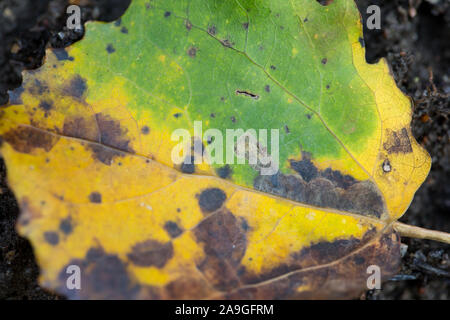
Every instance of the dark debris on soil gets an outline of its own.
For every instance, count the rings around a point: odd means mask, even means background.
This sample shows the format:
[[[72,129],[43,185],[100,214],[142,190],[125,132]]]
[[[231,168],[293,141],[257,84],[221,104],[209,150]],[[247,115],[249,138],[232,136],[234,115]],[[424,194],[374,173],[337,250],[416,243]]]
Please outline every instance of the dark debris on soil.
[[[382,57],[386,57],[400,88],[414,99],[414,113],[412,127],[414,135],[432,156],[433,164],[430,175],[418,192],[413,202],[401,221],[413,225],[450,232],[450,155],[449,132],[450,56],[450,0],[356,0],[365,22],[367,18],[366,9],[371,4],[381,6],[382,30],[365,30],[366,58],[371,64]],[[69,0],[0,0],[0,105],[7,103],[7,91],[21,85],[21,70],[36,68],[42,64],[46,46],[64,47],[82,38],[83,31],[71,31],[64,26],[66,19],[65,11]],[[450,246],[435,242],[409,239],[404,238],[403,242],[407,247],[399,274],[383,285],[383,289],[363,293],[361,299],[450,299]],[[18,215],[18,206],[12,193],[6,186],[6,170],[0,158],[0,299],[59,299],[63,298],[43,290],[37,283],[38,270],[30,243],[15,233],[15,222]],[[82,22],[90,20],[112,21],[119,17],[128,6],[129,0],[73,0],[69,2],[82,5]]]

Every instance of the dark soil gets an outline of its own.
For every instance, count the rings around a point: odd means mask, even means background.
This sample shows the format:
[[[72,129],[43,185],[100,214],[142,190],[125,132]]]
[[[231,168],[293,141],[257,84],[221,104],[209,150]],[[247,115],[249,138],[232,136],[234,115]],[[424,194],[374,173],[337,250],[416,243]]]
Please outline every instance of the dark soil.
[[[369,5],[374,4],[381,6],[382,30],[365,30],[365,41],[368,61],[372,63],[383,57],[387,58],[399,87],[413,98],[415,103],[412,127],[414,135],[432,156],[433,164],[430,175],[418,192],[411,206],[401,221],[413,225],[450,232],[450,146],[449,142],[450,72],[450,0],[357,0],[360,11],[364,13]],[[73,32],[65,28],[67,0],[0,0],[0,105],[7,103],[7,91],[21,85],[21,70],[40,67],[46,46],[63,47],[69,45],[82,37],[83,32]],[[365,292],[361,299],[450,299],[450,246],[435,242],[405,239],[402,240],[408,247],[402,262],[402,269],[394,279],[384,284],[382,290]],[[18,208],[15,198],[6,185],[5,176],[6,170],[0,158],[0,299],[62,299],[40,288],[37,283],[38,270],[29,241],[18,236],[15,230],[15,222],[18,215]],[[129,1],[113,0],[80,0],[70,2],[82,5],[83,21],[92,20],[112,21],[119,17],[127,8]],[[363,14],[364,22],[367,17]]]

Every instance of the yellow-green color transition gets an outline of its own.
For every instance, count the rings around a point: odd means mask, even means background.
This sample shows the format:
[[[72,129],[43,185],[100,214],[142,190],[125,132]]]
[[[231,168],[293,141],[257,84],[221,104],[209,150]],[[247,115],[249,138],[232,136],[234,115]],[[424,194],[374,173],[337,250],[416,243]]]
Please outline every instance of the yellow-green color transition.
[[[372,65],[366,63],[359,12],[352,0],[336,0],[326,7],[313,0],[240,0],[230,1],[198,0],[134,0],[124,16],[114,23],[88,23],[84,39],[67,49],[48,49],[44,67],[25,73],[22,87],[10,92],[10,103],[0,109],[1,153],[6,162],[9,183],[21,207],[18,231],[31,240],[41,269],[40,284],[72,298],[193,298],[344,298],[354,296],[366,287],[367,266],[379,265],[384,279],[395,273],[399,262],[399,239],[390,225],[404,213],[430,168],[430,158],[411,136],[411,102],[396,86],[385,60]],[[171,141],[171,133],[179,127],[193,132],[193,121],[203,122],[203,131],[215,127],[225,134],[225,129],[280,129],[280,173],[264,177],[251,165],[197,165],[187,168],[172,163],[171,152],[177,141]],[[67,290],[67,265],[81,266],[82,290]]]

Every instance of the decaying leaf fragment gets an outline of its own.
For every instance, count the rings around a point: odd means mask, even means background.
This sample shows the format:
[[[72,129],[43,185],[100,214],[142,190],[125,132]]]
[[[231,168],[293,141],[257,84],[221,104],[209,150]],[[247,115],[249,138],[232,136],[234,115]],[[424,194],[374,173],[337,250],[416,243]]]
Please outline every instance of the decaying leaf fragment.
[[[326,7],[309,0],[276,1],[134,0],[125,15],[113,24],[89,23],[83,40],[67,49],[48,49],[44,67],[25,73],[22,87],[10,92],[10,103],[0,109],[1,153],[7,164],[8,181],[20,204],[19,233],[31,240],[41,269],[41,285],[71,298],[180,299],[242,298],[246,299],[331,298],[352,298],[366,288],[368,266],[379,265],[383,280],[395,274],[399,263],[399,238],[392,225],[405,211],[430,170],[430,158],[410,134],[411,108],[409,99],[397,88],[384,59],[372,66],[365,62],[360,17],[353,0],[336,0]],[[170,154],[177,142],[171,141],[171,133],[178,128],[192,130],[194,121],[202,121],[203,129],[280,129],[280,172],[266,177],[249,164],[208,165],[204,164],[175,165]],[[81,291],[67,288],[67,268],[73,264],[81,268]],[[207,146],[207,137],[193,137]]]

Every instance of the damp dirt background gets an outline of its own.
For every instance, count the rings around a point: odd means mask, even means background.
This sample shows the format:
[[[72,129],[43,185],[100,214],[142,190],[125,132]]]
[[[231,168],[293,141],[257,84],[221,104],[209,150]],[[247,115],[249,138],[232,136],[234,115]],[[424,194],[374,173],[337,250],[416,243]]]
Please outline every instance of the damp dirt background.
[[[414,116],[412,127],[415,137],[428,151],[432,157],[433,163],[430,175],[415,197],[409,209],[400,221],[413,225],[450,232],[450,149],[449,138],[450,76],[450,0],[356,0],[366,22],[366,8],[373,3],[381,7],[382,30],[365,30],[366,57],[369,62],[375,62],[381,57],[387,57],[399,87],[414,99]],[[83,37],[83,32],[73,32],[65,29],[65,9],[69,3],[82,5],[83,21],[91,20],[112,21],[119,17],[127,7],[130,0],[0,0],[0,106],[7,102],[7,91],[21,85],[21,70],[40,67],[46,46],[61,47],[67,46]],[[450,299],[450,246],[430,241],[403,239],[403,243],[408,246],[402,261],[402,268],[394,279],[383,284],[382,290],[368,291],[362,294],[361,299]],[[39,272],[30,243],[15,233],[15,224],[18,214],[17,203],[5,180],[6,169],[0,157],[0,299],[64,299],[39,287],[37,280]]]

